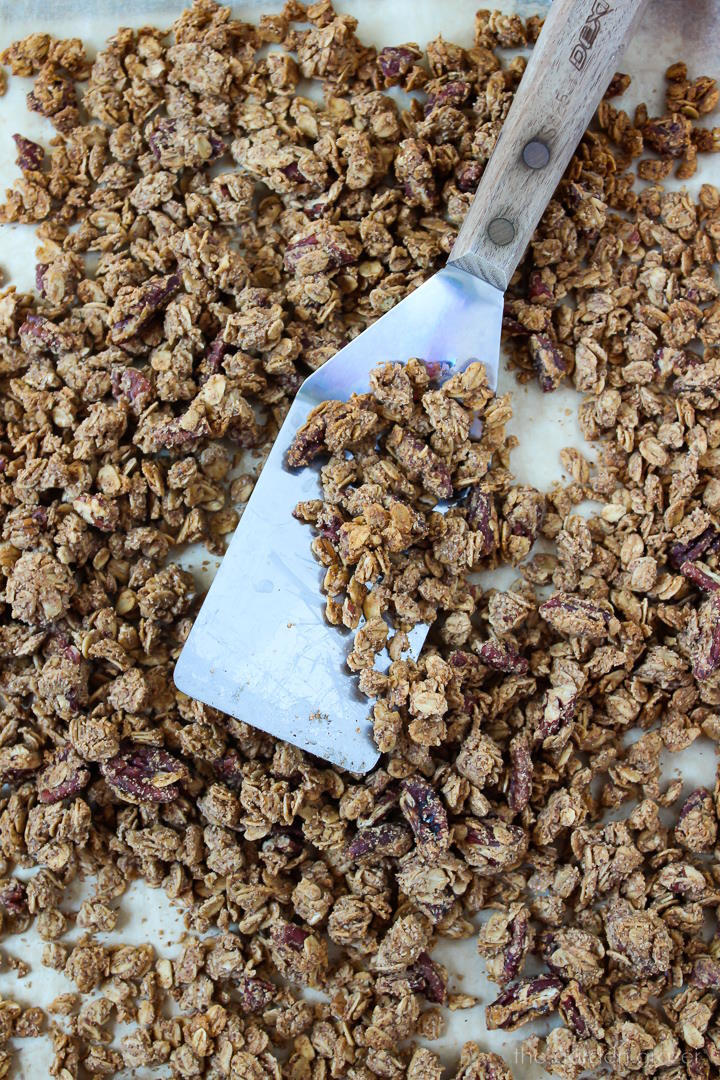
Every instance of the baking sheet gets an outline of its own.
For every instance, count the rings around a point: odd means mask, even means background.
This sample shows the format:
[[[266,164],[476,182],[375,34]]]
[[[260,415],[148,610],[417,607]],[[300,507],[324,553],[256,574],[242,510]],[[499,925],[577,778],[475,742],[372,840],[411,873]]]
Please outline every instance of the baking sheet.
[[[651,113],[663,111],[664,69],[672,60],[685,59],[693,77],[701,73],[720,77],[720,3],[716,0],[653,0],[621,67],[633,75],[633,85],[621,101],[624,109],[646,100]],[[567,388],[543,397],[535,384],[520,388],[505,367],[501,367],[499,391],[512,390],[514,414],[510,429],[521,441],[511,460],[518,481],[544,488],[563,478],[558,451],[571,444],[589,453],[575,420],[579,396]],[[90,13],[74,0],[15,2],[0,2],[0,48],[30,32],[42,30],[64,37],[79,36],[93,50],[121,25],[169,24],[185,5],[157,0],[96,0]],[[444,1037],[429,1045],[452,1065],[464,1040],[473,1039],[504,1056],[517,1080],[532,1080],[548,1074],[522,1056],[520,1043],[531,1034],[547,1030],[547,1023],[528,1024],[516,1033],[485,1032],[484,1006],[497,995],[497,987],[486,980],[473,941],[440,943],[434,954],[451,972],[451,990],[474,994],[480,999],[477,1008],[448,1014]],[[379,45],[398,44],[412,39],[422,45],[441,33],[446,39],[467,46],[472,44],[475,9],[487,5],[479,0],[393,0],[339,0],[335,8],[358,17],[361,40]],[[183,931],[182,913],[170,905],[164,893],[135,881],[123,899],[118,927],[113,933],[100,936],[107,944],[153,942],[159,956],[177,956]],[[54,997],[75,987],[61,974],[41,966],[42,941],[31,931],[0,942],[0,995],[27,1005],[47,1006]],[[7,95],[0,100],[0,188],[16,179],[14,131],[46,143],[54,132],[47,120],[26,110],[25,97],[30,81],[10,76]],[[35,242],[31,226],[3,226],[0,261],[5,281],[26,290],[33,287]],[[667,776],[682,775],[687,789],[713,782],[716,760],[713,744],[701,741],[667,761]],[[34,1080],[47,1076],[52,1054],[48,1037],[33,1040],[15,1040],[14,1076]],[[686,185],[692,193],[704,182],[720,183],[719,158],[705,156],[695,177]],[[253,21],[263,12],[280,10],[281,2],[232,4],[236,16]],[[217,563],[202,550],[190,550],[183,560],[207,580]],[[544,10],[548,2],[489,4],[525,16]],[[90,886],[80,884],[66,895],[64,909],[76,911]],[[30,965],[30,973],[20,980],[7,961],[14,956]],[[139,1078],[169,1076],[168,1067],[124,1073]],[[495,584],[508,584],[517,574],[509,569],[500,572]],[[63,940],[71,942],[81,934],[73,929]],[[130,1029],[118,1027],[119,1036]]]

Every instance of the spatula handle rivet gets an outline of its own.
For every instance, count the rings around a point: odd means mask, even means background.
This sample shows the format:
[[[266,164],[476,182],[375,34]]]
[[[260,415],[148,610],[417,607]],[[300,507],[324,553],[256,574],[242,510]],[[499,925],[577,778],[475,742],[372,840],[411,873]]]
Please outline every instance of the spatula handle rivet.
[[[502,217],[497,217],[490,221],[487,228],[487,234],[490,240],[498,246],[505,246],[513,241],[515,234],[515,229],[513,224],[509,219]]]
[[[550,151],[547,145],[539,139],[531,139],[524,147],[522,153],[522,157],[525,164],[530,168],[537,170],[545,168],[550,160]]]

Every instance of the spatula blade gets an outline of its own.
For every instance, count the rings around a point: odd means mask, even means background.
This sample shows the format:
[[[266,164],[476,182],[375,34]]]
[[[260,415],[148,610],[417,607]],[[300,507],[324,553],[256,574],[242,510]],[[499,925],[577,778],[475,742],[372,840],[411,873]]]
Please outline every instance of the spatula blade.
[[[349,771],[366,773],[380,757],[371,735],[370,702],[358,690],[344,660],[352,647],[352,635],[326,623],[320,585],[324,572],[310,552],[311,529],[291,516],[296,502],[319,497],[318,469],[291,471],[285,465],[285,452],[311,409],[321,401],[369,390],[369,372],[381,362],[405,362],[410,356],[446,363],[456,372],[475,359],[485,362],[492,387],[496,385],[504,294],[492,286],[451,265],[440,271],[360,335],[305,381],[291,407],[177,663],[174,678],[180,691]],[[427,633],[427,626],[417,626],[411,635],[412,656],[417,656]]]

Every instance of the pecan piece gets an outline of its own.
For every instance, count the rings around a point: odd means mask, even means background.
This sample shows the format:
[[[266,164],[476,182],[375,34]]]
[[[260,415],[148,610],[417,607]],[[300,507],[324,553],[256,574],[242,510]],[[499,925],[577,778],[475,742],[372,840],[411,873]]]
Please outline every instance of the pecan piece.
[[[689,981],[691,985],[703,989],[709,989],[720,990],[720,960],[707,956],[701,956],[694,961],[691,975]]]
[[[137,417],[154,401],[155,393],[151,381],[143,372],[135,368],[114,366],[111,373],[111,385],[113,397],[118,401],[125,402]]]
[[[487,922],[482,926],[478,939],[478,952],[486,959],[489,978],[504,986],[518,975],[527,954],[533,943],[534,935],[530,926],[528,910],[521,903],[511,905],[507,910],[492,914]]]
[[[602,604],[571,593],[558,593],[540,605],[539,614],[547,622],[561,635],[599,640],[617,633],[619,629],[619,624],[609,604]]]
[[[28,904],[27,899],[27,889],[25,883],[13,878],[0,880],[0,907],[11,916],[17,916],[24,915],[27,911]]]
[[[213,767],[219,779],[230,788],[234,790],[239,790],[242,785],[244,774],[242,768],[242,762],[236,750],[230,750],[227,754],[213,762]]]
[[[287,923],[273,927],[272,934],[272,938],[275,943],[296,952],[302,952],[305,940],[310,936],[310,932],[295,924]]]
[[[284,922],[273,926],[271,932],[271,948],[273,959],[281,974],[292,981],[308,985],[316,985],[326,969],[328,960],[326,943],[303,928],[295,924]]]
[[[108,785],[125,801],[133,803],[166,803],[177,799],[181,793],[180,782],[188,775],[184,765],[163,749],[153,746],[131,745],[121,749],[120,753],[101,764],[101,771]]]
[[[510,743],[511,770],[508,791],[508,805],[513,812],[519,813],[529,804],[532,791],[533,766],[529,738],[522,733],[515,736]]]
[[[16,164],[24,171],[35,171],[39,170],[45,155],[44,148],[33,141],[17,133],[12,136],[17,148]]]
[[[458,831],[457,843],[469,865],[491,875],[515,868],[522,862],[528,848],[528,837],[526,832],[521,826],[509,824],[499,818],[489,817],[481,820],[468,818],[462,829]]]
[[[461,80],[453,80],[432,91],[428,94],[425,106],[425,116],[430,115],[434,109],[440,106],[447,105],[458,107],[465,103],[472,93],[472,88],[471,84]]]
[[[529,546],[534,542],[538,535],[545,518],[546,508],[546,500],[544,495],[531,486],[521,486],[511,489],[503,504],[502,511],[507,527],[511,536],[525,538],[528,542],[524,549],[529,551]]]
[[[181,276],[177,272],[163,277],[150,278],[140,287],[122,289],[109,315],[110,331],[109,336],[111,341],[116,344],[127,342],[136,336],[150,320],[160,314],[174,296],[181,290]]]
[[[660,894],[665,890],[673,895],[693,900],[700,900],[705,894],[708,885],[702,872],[688,863],[670,863],[659,871],[653,892]]]
[[[687,562],[693,562],[707,552],[715,552],[720,546],[720,533],[712,526],[708,526],[697,538],[688,544],[676,543],[670,547],[670,561],[677,569]]]
[[[67,745],[58,750],[37,778],[38,797],[42,803],[51,804],[75,795],[86,787],[90,783],[91,774],[84,762],[71,746]]]
[[[706,568],[693,562],[687,561],[680,566],[680,573],[699,588],[706,592],[712,593],[720,590],[720,579],[716,574],[712,573]]]
[[[642,127],[642,133],[646,145],[663,157],[678,158],[682,157],[690,143],[692,126],[688,118],[676,113],[663,117],[650,118]]]
[[[530,335],[528,347],[533,366],[537,374],[541,389],[545,394],[556,390],[567,372],[567,364],[559,347],[549,338],[543,335]]]
[[[528,671],[529,665],[527,659],[523,657],[507,642],[496,638],[492,638],[473,646],[483,664],[495,670],[507,673],[524,674]]]
[[[287,464],[292,468],[298,468],[308,466],[325,448],[326,421],[323,413],[313,413],[308,419],[295,436],[286,454]]]
[[[526,1023],[552,1012],[557,1008],[563,985],[560,979],[553,975],[546,975],[522,979],[507,987],[486,1009],[486,1022],[488,1030],[502,1029],[508,1031],[514,1030]]]
[[[711,1065],[709,1060],[704,1051],[697,1049],[689,1048],[685,1057],[685,1066],[689,1080],[710,1080],[711,1074]]]
[[[204,385],[213,374],[217,374],[221,370],[223,359],[232,352],[232,347],[226,343],[222,334],[218,334],[206,348],[203,358],[198,366],[198,381],[199,385]]]
[[[453,492],[451,475],[445,463],[422,440],[395,424],[386,441],[386,447],[411,479],[418,481],[424,489],[439,499],[449,498]]]
[[[598,1011],[588,997],[581,989],[576,981],[570,981],[563,989],[559,998],[558,1005],[559,1010],[568,1027],[581,1039],[591,1038],[602,1039],[605,1033],[601,1023]]]
[[[408,980],[413,991],[422,993],[428,1001],[438,1004],[444,1004],[447,997],[447,971],[442,965],[432,960],[428,953],[423,951],[418,956],[415,962],[407,971]]]
[[[78,341],[77,336],[67,332],[54,322],[44,316],[31,313],[27,315],[18,332],[22,344],[25,350],[31,354],[47,350],[56,355],[74,352],[78,347]]]
[[[347,846],[347,855],[349,859],[369,863],[381,861],[385,857],[399,858],[406,854],[413,846],[412,834],[406,826],[393,823],[382,823],[361,829]]]
[[[449,830],[447,813],[437,793],[426,781],[418,776],[404,781],[401,786],[400,809],[412,829],[418,849],[428,859],[445,851],[449,845]]]
[[[316,235],[312,234],[289,243],[286,247],[283,258],[283,263],[286,270],[296,273],[300,267],[306,255],[320,249],[320,244]],[[297,166],[294,162],[291,166],[286,167],[283,171],[290,179],[300,180],[304,179]]]
[[[455,175],[456,183],[459,190],[464,193],[474,192],[477,188],[484,169],[483,163],[476,161],[464,161],[457,166]]]
[[[523,909],[511,920],[508,927],[510,934],[510,939],[503,951],[502,960],[502,983],[512,980],[519,972],[532,940],[530,931],[528,913]]]
[[[402,45],[385,47],[378,52],[376,59],[377,66],[384,78],[387,87],[399,84],[410,71],[417,61],[422,58],[422,52],[413,42]]]
[[[466,519],[471,528],[482,536],[482,555],[486,556],[492,554],[498,546],[498,522],[496,510],[492,495],[478,485],[471,488],[465,501]]]
[[[272,983],[256,976],[242,975],[233,981],[240,996],[240,1001],[243,1012],[250,1014],[262,1012],[272,1003],[277,994],[277,987]]]
[[[361,250],[357,242],[337,226],[323,225],[318,227],[318,231],[292,241],[286,246],[283,259],[285,269],[301,277],[308,277],[352,265],[357,262]],[[290,168],[289,178],[299,180],[305,179],[295,163]],[[283,170],[287,176],[289,170]]]

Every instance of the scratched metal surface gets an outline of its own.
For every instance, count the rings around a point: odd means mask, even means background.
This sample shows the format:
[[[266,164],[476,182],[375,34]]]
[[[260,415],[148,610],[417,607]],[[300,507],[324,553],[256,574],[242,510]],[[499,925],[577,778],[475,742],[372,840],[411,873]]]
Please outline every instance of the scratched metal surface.
[[[623,67],[635,76],[628,97],[631,107],[638,99],[647,101],[651,111],[662,108],[663,70],[673,59],[686,59],[692,72],[720,76],[720,2],[716,0],[654,0],[639,32],[629,49]],[[80,36],[95,49],[120,25],[168,24],[184,5],[156,0],[94,0],[92,10],[74,0],[0,0],[0,48],[31,31],[46,30],[60,36]],[[472,40],[474,11],[481,6],[495,6],[525,15],[542,9],[544,4],[456,0],[442,5],[433,0],[338,0],[337,8],[357,16],[364,41],[393,45],[411,39],[423,44],[441,32],[446,39],[469,45]],[[561,477],[557,454],[564,445],[585,446],[574,419],[578,396],[566,389],[545,398],[532,387],[518,389],[506,371],[500,368],[500,390],[512,389],[515,414],[512,428],[521,441],[511,460],[518,480],[544,488]],[[455,988],[478,996],[478,1007],[448,1015],[447,1030],[437,1046],[450,1063],[465,1040],[473,1038],[505,1056],[517,1080],[532,1080],[547,1075],[523,1059],[518,1045],[531,1033],[542,1030],[542,1024],[528,1025],[516,1033],[484,1032],[483,1006],[495,996],[493,987],[481,973],[473,941],[441,944],[435,954],[456,976]],[[136,882],[123,900],[118,930],[102,938],[108,942],[153,942],[161,955],[175,956],[182,929],[180,914],[169,905],[163,893]],[[47,1005],[56,995],[73,988],[61,974],[41,967],[42,941],[30,932],[2,942],[2,950],[31,964],[30,974],[20,981],[6,964],[0,972],[0,995],[26,1004]],[[3,188],[15,178],[13,131],[47,142],[52,133],[48,123],[25,109],[26,80],[11,79],[7,95],[0,100],[0,184]],[[31,228],[16,226],[1,229],[0,263],[6,280],[31,289],[34,276],[34,242]],[[682,775],[688,789],[712,781],[716,759],[711,746],[695,744],[688,752],[670,759],[668,773]],[[24,1080],[37,1080],[48,1075],[49,1039],[17,1041],[14,1075]],[[188,551],[185,561],[208,581],[217,565],[200,551]],[[707,158],[689,186],[694,191],[702,181],[720,182],[720,162]],[[282,3],[263,2],[232,5],[238,16],[253,19],[253,13],[280,9]],[[64,906],[76,911],[84,891],[79,887]],[[167,1075],[163,1070],[136,1071],[137,1078]]]

